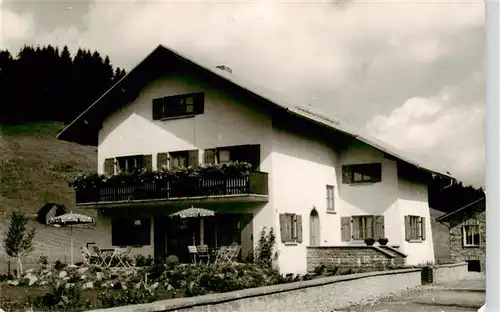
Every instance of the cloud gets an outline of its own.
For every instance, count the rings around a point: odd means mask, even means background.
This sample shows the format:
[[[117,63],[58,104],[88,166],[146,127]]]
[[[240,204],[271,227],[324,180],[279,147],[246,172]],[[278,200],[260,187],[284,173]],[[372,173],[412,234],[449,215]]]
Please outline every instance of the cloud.
[[[65,24],[50,32],[29,22],[21,33],[32,35],[27,42],[41,44],[67,44],[73,52],[79,47],[95,49],[110,56],[114,64],[129,69],[160,43],[211,64],[225,64],[233,68],[233,73],[289,96],[298,103],[311,104],[319,110],[363,127],[369,122],[370,129],[380,137],[408,150],[425,156],[432,162],[450,166],[465,177],[480,182],[484,171],[483,113],[484,73],[484,36],[485,4],[482,0],[462,2],[453,0],[419,1],[398,1],[302,2],[266,1],[224,2],[204,1],[190,2],[170,1],[162,2],[116,1],[96,2],[89,6],[79,25]],[[12,46],[18,41],[6,40],[4,35],[3,43]]]
[[[0,28],[1,42],[2,48],[18,44],[23,41],[34,36],[35,30],[35,26],[34,21],[32,16],[28,14],[17,14],[5,9],[0,5]]]
[[[367,125],[367,129],[375,136],[401,149],[418,156],[428,162],[433,162],[450,171],[455,176],[467,184],[471,184],[477,187],[484,186],[485,162],[484,117],[485,117],[484,104],[480,103],[465,103],[468,105],[458,105],[457,102],[462,102],[462,93],[466,90],[457,88],[445,88],[436,96],[427,98],[417,97],[409,99],[399,107],[395,108],[388,116],[376,115]]]

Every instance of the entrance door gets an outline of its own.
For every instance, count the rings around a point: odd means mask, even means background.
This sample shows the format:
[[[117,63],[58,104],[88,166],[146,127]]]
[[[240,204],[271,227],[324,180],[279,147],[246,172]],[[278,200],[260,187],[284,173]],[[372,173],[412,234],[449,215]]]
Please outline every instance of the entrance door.
[[[160,259],[164,260],[167,255],[167,243],[166,239],[167,231],[166,233],[167,225],[167,217],[154,217],[154,255],[155,259]]]
[[[310,246],[319,246],[320,244],[320,229],[319,216],[316,210],[317,209],[313,209],[310,214]]]
[[[240,219],[240,223],[241,237],[241,255],[242,261],[253,255],[253,214],[243,214]]]

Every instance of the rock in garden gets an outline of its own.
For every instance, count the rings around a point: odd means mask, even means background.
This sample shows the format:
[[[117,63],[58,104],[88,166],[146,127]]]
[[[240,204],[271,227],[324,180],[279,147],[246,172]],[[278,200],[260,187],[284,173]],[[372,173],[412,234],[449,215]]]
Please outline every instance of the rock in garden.
[[[28,286],[31,286],[35,284],[38,280],[38,278],[34,275],[30,273],[28,273],[25,278],[26,278],[30,281],[28,281]]]
[[[93,282],[85,282],[87,283],[83,284],[82,288],[85,289],[93,289],[94,287]]]
[[[127,286],[124,284],[121,285],[122,290],[127,290]]]
[[[78,274],[82,275],[86,272],[87,272],[89,268],[87,267],[82,267],[77,270]]]
[[[74,284],[72,283],[67,283],[65,286],[66,289],[68,289],[74,286]]]
[[[135,284],[134,288],[137,289],[139,289],[141,286],[142,282],[137,282],[139,283]]]
[[[11,285],[15,286],[19,285],[19,280],[15,280],[7,282]]]
[[[86,275],[82,275],[80,278],[81,280],[85,280],[86,279]]]
[[[97,280],[102,280],[104,277],[103,273],[101,272],[97,272],[96,275]]]
[[[152,289],[156,289],[159,285],[159,282],[155,282],[151,287]]]
[[[59,274],[59,278],[60,278],[63,279],[61,278],[67,277],[68,273],[65,271],[61,271]]]
[[[170,284],[168,284],[167,287],[167,291],[173,291],[176,289]]]

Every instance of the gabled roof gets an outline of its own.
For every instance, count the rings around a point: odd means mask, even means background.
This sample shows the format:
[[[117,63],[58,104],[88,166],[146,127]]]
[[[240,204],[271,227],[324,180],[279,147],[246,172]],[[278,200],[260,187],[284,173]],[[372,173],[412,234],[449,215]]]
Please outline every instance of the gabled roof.
[[[426,166],[407,155],[404,155],[395,148],[386,143],[375,138],[338,120],[322,115],[295,103],[278,93],[244,79],[226,71],[218,69],[214,66],[209,66],[193,60],[169,48],[160,45],[137,65],[125,76],[107,91],[88,108],[58,134],[57,138],[70,141],[78,141],[74,138],[71,130],[79,125],[88,123],[86,119],[89,118],[93,110],[106,103],[103,100],[114,90],[119,90],[124,91],[121,87],[124,83],[138,72],[140,67],[150,66],[154,67],[154,63],[163,56],[175,57],[181,61],[187,63],[214,75],[280,108],[291,114],[320,125],[334,131],[340,132],[367,144],[385,153],[416,167],[421,170],[447,178],[454,179],[448,171],[440,170]]]
[[[441,222],[458,221],[465,220],[473,216],[474,214],[484,212],[486,208],[485,196],[479,199],[456,210],[436,218],[436,221]]]

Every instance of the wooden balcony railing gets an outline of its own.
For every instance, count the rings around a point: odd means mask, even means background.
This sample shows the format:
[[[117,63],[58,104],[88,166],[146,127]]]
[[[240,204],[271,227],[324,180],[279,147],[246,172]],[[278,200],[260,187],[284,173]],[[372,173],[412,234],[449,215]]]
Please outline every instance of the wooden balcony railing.
[[[145,200],[166,200],[172,198],[180,198],[233,195],[268,195],[268,174],[264,172],[250,172],[249,176],[241,177],[205,178],[166,179],[153,182],[133,183],[114,183],[108,182],[103,185],[88,188],[76,189],[76,204],[88,203],[111,202]]]

